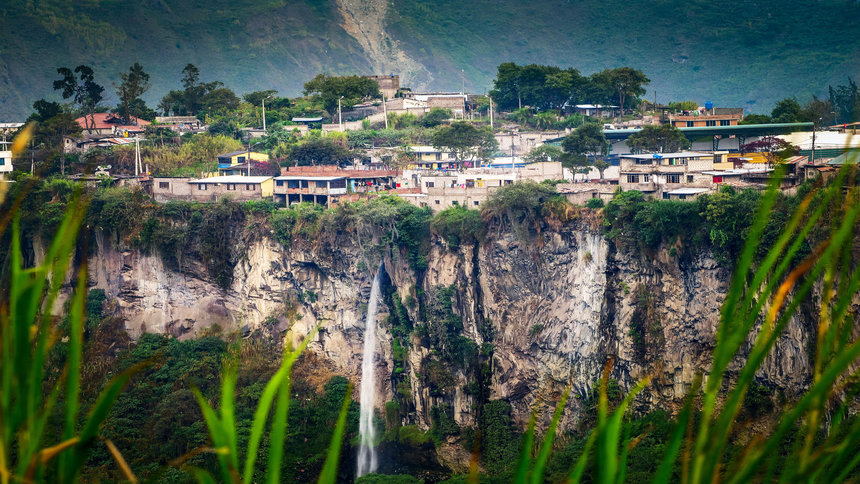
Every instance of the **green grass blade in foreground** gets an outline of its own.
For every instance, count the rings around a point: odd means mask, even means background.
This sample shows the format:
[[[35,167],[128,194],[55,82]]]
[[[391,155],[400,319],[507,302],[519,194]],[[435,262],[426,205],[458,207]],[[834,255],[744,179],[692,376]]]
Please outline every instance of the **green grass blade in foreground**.
[[[270,448],[268,456],[267,471],[267,482],[270,484],[277,484],[280,479],[280,474],[289,413],[291,381],[291,374],[288,372],[279,389],[275,409],[275,413],[270,432]]]
[[[569,385],[564,391],[558,404],[549,427],[543,441],[536,461],[533,469],[531,483],[538,484],[544,481],[544,470],[552,450],[555,434],[557,427],[565,408],[571,388]]]
[[[292,352],[285,351],[284,358],[280,368],[265,386],[253,418],[246,454],[245,466],[242,480],[247,483],[251,482],[260,442],[273,401],[280,386],[291,370],[292,366],[301,353],[316,335],[319,330],[319,325],[305,337],[299,348]]]
[[[66,366],[66,384],[65,399],[66,407],[65,422],[62,440],[70,439],[75,434],[79,408],[79,403],[83,330],[84,309],[87,289],[87,277],[86,264],[79,270],[78,283],[69,314],[69,341],[68,358]],[[65,480],[65,476],[75,475],[75,469],[71,468],[71,454],[64,453],[60,456],[59,467],[59,475],[61,480]]]
[[[345,432],[347,416],[351,402],[352,386],[350,383],[347,387],[334,432],[327,452],[327,456],[320,476],[318,480],[319,484],[334,484],[337,480],[337,471]]]
[[[201,392],[196,387],[192,387],[192,391],[204,417],[217,457],[224,482],[232,482],[231,475],[235,470],[231,473],[230,461],[232,460],[229,455],[230,453],[228,430],[224,428],[223,423],[219,419],[215,411],[205,399]],[[230,378],[225,375],[224,380],[226,381]]]
[[[596,439],[597,434],[596,431],[592,430],[589,435],[581,455],[579,456],[572,469],[567,483],[574,484],[578,484],[581,480],[587,465],[589,459],[589,455]]]
[[[521,450],[517,468],[515,472],[514,482],[517,484],[526,484],[529,470],[531,463],[531,454],[533,450],[534,440],[534,436],[536,421],[536,410],[532,410],[527,431],[523,438]]]

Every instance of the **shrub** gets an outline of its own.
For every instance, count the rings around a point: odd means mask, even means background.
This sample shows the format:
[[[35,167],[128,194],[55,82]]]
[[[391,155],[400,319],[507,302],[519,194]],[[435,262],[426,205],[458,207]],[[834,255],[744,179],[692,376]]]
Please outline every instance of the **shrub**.
[[[433,231],[445,239],[451,249],[457,249],[461,243],[470,244],[475,244],[483,240],[485,233],[485,229],[483,221],[481,217],[481,212],[476,210],[471,210],[461,206],[454,206],[438,213],[431,221],[431,227]]]
[[[594,209],[598,209],[603,208],[605,204],[602,198],[592,198],[588,200],[587,200],[585,205],[587,208]]]

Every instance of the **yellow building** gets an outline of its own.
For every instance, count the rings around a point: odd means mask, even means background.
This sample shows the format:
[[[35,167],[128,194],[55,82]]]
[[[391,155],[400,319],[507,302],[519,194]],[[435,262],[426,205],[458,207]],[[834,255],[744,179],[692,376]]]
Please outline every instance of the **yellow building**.
[[[233,152],[217,155],[219,168],[228,168],[235,165],[243,164],[249,159],[254,161],[265,162],[269,161],[269,155],[265,153],[256,152],[245,150],[239,150]]]

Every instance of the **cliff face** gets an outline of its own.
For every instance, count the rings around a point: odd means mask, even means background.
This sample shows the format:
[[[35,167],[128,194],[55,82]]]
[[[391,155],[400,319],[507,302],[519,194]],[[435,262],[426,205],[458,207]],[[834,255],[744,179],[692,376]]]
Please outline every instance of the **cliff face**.
[[[380,405],[397,397],[406,404],[401,413],[405,422],[430,427],[433,408],[448,408],[459,425],[474,425],[482,400],[505,399],[512,404],[514,421],[524,424],[535,401],[554,402],[568,382],[576,395],[588,396],[608,360],[614,361],[610,372],[624,388],[646,375],[655,377],[642,403],[670,405],[681,400],[697,372],[707,370],[722,302],[731,274],[709,256],[681,257],[670,247],[649,254],[618,249],[593,228],[570,226],[523,241],[510,234],[493,237],[486,245],[452,248],[434,238],[425,269],[419,276],[396,250],[383,256],[388,301],[397,296],[415,329],[404,339],[405,356],[398,364],[385,305],[380,306],[376,367]],[[244,257],[236,264],[232,285],[225,291],[206,279],[204,268],[189,265],[181,274],[166,269],[158,256],[134,251],[117,251],[105,237],[100,237],[89,263],[91,282],[118,300],[119,310],[133,336],[145,331],[192,337],[215,323],[227,330],[281,332],[295,345],[319,324],[321,330],[309,347],[358,384],[360,373],[365,311],[376,266],[357,245],[350,242],[314,247],[299,244],[287,250],[267,236],[257,237],[247,243]],[[760,378],[791,393],[802,388],[808,377],[808,329],[795,317],[761,371]],[[480,351],[464,364],[438,363],[447,348],[439,348],[428,309],[443,288],[453,288],[449,311],[463,325],[456,330]],[[577,417],[582,399],[571,398],[567,421]],[[438,384],[440,371],[446,376],[445,385]]]

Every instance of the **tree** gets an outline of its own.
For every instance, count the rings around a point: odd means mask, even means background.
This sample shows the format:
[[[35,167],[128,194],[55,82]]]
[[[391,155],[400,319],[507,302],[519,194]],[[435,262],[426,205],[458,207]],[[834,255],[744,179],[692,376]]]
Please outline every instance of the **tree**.
[[[794,123],[804,121],[804,119],[801,106],[795,98],[787,98],[777,102],[771,113],[772,123]]]
[[[331,76],[320,74],[304,85],[304,95],[312,96],[323,103],[324,109],[331,115],[335,114],[340,98],[342,107],[350,108],[362,101],[379,98],[381,96],[378,83],[374,80],[359,76]]]
[[[756,141],[745,144],[740,147],[741,153],[752,152],[758,152],[762,153],[769,165],[773,165],[783,161],[789,157],[797,154],[799,148],[784,140],[773,136],[765,136]]]
[[[134,104],[135,110],[140,111],[148,110],[144,102],[140,97],[150,88],[150,76],[145,72],[140,64],[136,62],[129,69],[128,73],[120,73],[120,85],[114,85],[117,91],[117,95],[120,101],[119,111],[125,124],[131,124],[132,115],[132,105]]]
[[[452,110],[438,107],[434,107],[420,119],[420,124],[425,127],[430,128],[438,126],[451,118],[453,114]]]
[[[858,95],[858,86],[849,76],[847,85],[840,85],[835,88],[829,85],[829,99],[837,114],[837,122],[842,123],[854,122],[860,119],[860,95]]]
[[[531,150],[524,158],[527,163],[557,161],[561,161],[564,156],[564,153],[562,149],[556,146],[547,144],[543,144]]]
[[[746,114],[743,118],[739,123],[740,125],[761,124],[766,124],[771,123],[771,117],[767,115],[759,114]]]
[[[822,100],[815,96],[812,99],[804,105],[802,113],[805,120],[815,123],[816,129],[820,129],[822,125],[830,125],[836,123],[836,114],[833,106],[829,100]]]
[[[625,104],[629,101],[631,97],[637,97],[646,93],[644,86],[651,82],[642,71],[628,67],[621,67],[619,68],[605,70],[598,74],[596,78],[599,82],[611,88],[615,91],[621,111],[623,117]]]
[[[668,105],[668,109],[675,111],[694,111],[698,109],[699,106],[697,101],[688,101],[670,102]]]
[[[278,91],[276,90],[263,90],[261,91],[256,91],[243,95],[243,99],[247,102],[253,105],[258,107],[262,106],[263,101],[271,102],[275,97]]]
[[[494,89],[489,93],[500,110],[509,110],[520,109],[524,106],[529,106],[541,110],[557,110],[561,112],[567,104],[578,102],[586,91],[587,80],[577,70],[572,68],[562,69],[556,66],[540,65],[535,64],[520,66],[514,63],[503,63],[498,66],[497,76],[494,82]]]
[[[562,144],[564,151],[568,156],[566,165],[571,168],[576,167],[583,167],[588,165],[588,160],[587,155],[592,155],[593,157],[604,156],[608,151],[609,145],[600,125],[593,123],[587,123],[577,128],[563,139]]]
[[[210,114],[224,114],[228,112],[237,110],[239,108],[240,100],[233,91],[225,87],[215,87],[209,88],[212,83],[208,83],[206,92],[200,99],[200,110]],[[216,81],[219,86],[222,84]]]
[[[300,166],[317,165],[334,165],[345,166],[350,164],[354,158],[354,154],[345,147],[325,138],[320,138],[316,139],[311,139],[302,144],[296,146],[292,149],[289,157],[290,161]]]
[[[630,136],[626,142],[629,147],[635,151],[664,152],[675,152],[686,148],[690,146],[690,142],[679,129],[673,126],[667,124],[665,125],[647,125],[638,132]]]
[[[85,126],[87,130],[92,130],[95,123],[94,118],[94,113],[96,108],[103,98],[104,88],[94,81],[94,73],[91,67],[80,65],[74,69],[74,73],[69,69],[65,67],[58,68],[57,71],[62,77],[62,79],[54,81],[53,86],[54,90],[60,90],[64,99],[72,98],[73,102],[78,106],[84,115],[85,119]],[[86,119],[86,114],[91,118],[88,122]],[[78,74],[77,79],[75,74]]]
[[[480,129],[469,123],[461,121],[452,123],[451,125],[439,128],[432,136],[431,143],[435,148],[453,153],[458,164],[462,167],[467,159],[487,160],[498,148],[498,144],[491,130],[487,127]]]

